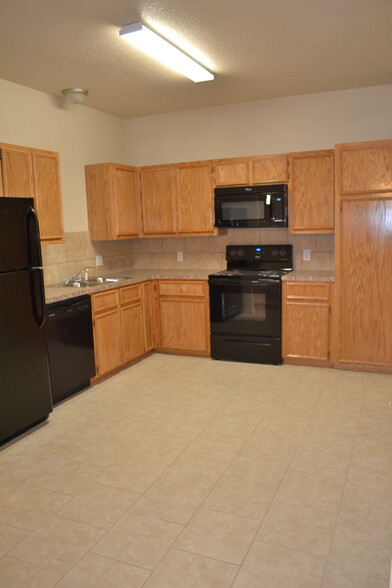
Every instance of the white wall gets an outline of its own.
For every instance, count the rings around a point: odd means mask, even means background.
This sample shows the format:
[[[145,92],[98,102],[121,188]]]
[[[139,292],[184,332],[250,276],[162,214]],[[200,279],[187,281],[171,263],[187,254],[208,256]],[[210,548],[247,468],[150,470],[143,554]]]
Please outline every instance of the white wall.
[[[60,153],[60,162],[65,232],[87,231],[87,214],[84,173],[84,165],[109,161],[125,163],[124,120],[81,105],[74,105],[65,101],[61,95],[57,98],[4,80],[0,80],[0,142],[8,143],[56,151]]]
[[[126,137],[127,163],[134,165],[149,165],[185,161],[319,149],[333,148],[336,143],[392,138],[392,85],[298,96],[193,110],[126,120]]]

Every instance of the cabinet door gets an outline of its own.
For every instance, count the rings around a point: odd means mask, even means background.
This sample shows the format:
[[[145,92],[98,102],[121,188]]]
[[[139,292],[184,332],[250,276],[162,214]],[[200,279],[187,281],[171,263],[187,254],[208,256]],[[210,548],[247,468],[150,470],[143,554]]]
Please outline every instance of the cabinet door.
[[[143,308],[144,336],[145,351],[153,350],[154,346],[153,315],[152,285],[152,282],[145,282],[142,284]]]
[[[41,241],[49,243],[57,243],[63,241],[64,234],[63,229],[63,223],[61,193],[59,170],[59,163],[57,155],[50,155],[33,152],[32,156],[35,188],[35,201],[40,225]]]
[[[381,198],[381,193],[386,192],[387,193],[392,191],[392,141],[381,141],[377,142],[354,144],[347,144],[337,145],[338,173],[338,185],[340,194],[345,195],[366,194],[373,193],[378,194]]]
[[[1,162],[3,181],[3,195],[9,197],[34,197],[33,165],[32,164],[31,150],[15,147],[15,149],[5,148],[1,148]]]
[[[323,360],[327,361],[329,358],[329,304],[321,303],[291,302],[286,302],[285,322],[284,357],[291,357],[308,359]]]
[[[338,280],[339,320],[339,358],[340,362],[392,366],[392,200],[348,200],[341,202]]]
[[[161,234],[174,234],[176,231],[176,188],[175,167],[167,167],[165,168],[154,168],[142,169],[141,173],[142,193],[143,219],[143,232],[148,235]]]
[[[287,157],[281,157],[279,158],[265,159],[255,160],[251,161],[250,176],[250,180],[252,184],[284,183],[288,181],[288,161]]]
[[[117,308],[94,316],[94,345],[97,368],[97,376],[101,376],[113,370],[120,368],[123,363],[121,323],[120,311]]]
[[[113,168],[113,202],[114,212],[113,217],[115,225],[113,228],[114,235],[118,238],[126,238],[138,236],[141,229],[140,200],[138,176],[136,170],[128,167],[115,165]]]
[[[211,165],[204,165],[200,166],[178,167],[177,172],[178,214],[178,231],[182,233],[212,233],[214,229],[213,220],[213,206],[212,169]]]
[[[141,301],[140,301],[125,307],[121,307],[121,318],[123,342],[123,356],[124,362],[130,361],[142,355],[145,351],[144,338],[143,315],[143,307]]]
[[[250,181],[249,176],[249,161],[243,161],[237,162],[228,160],[217,163],[214,164],[215,186],[231,186],[248,185]]]
[[[160,299],[161,346],[163,349],[193,352],[208,352],[207,314],[207,305],[205,300],[179,300]]]
[[[289,205],[289,233],[312,233],[333,232],[334,228],[334,159],[333,152],[322,152],[306,155],[297,154],[290,158],[290,182]]]

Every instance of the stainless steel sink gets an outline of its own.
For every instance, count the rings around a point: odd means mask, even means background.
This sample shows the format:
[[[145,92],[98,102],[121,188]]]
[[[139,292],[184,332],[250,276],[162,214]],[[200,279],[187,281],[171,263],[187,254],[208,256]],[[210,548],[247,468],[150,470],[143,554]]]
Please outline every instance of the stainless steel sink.
[[[66,287],[83,288],[90,287],[102,284],[106,284],[111,283],[115,284],[124,280],[131,279],[134,277],[132,275],[127,277],[114,277],[116,278],[108,277],[91,277],[86,281],[78,280],[74,281],[70,280],[63,283],[62,286]]]

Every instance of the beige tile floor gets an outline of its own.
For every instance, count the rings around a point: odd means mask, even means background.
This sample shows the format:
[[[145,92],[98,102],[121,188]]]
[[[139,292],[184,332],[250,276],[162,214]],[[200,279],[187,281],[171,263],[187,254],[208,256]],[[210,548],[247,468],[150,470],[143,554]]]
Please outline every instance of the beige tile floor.
[[[392,376],[293,366],[262,366],[156,354],[59,405],[46,423],[3,448],[0,454],[0,587],[5,588],[43,587],[76,588],[124,587],[176,588],[388,588],[392,541],[392,404]]]

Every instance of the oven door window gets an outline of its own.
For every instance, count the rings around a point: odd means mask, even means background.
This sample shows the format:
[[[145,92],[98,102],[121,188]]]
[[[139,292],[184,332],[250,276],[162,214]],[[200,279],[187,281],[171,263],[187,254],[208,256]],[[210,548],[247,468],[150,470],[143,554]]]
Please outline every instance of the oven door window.
[[[211,331],[215,333],[226,333],[261,336],[280,336],[281,328],[281,288],[280,283],[273,283],[260,285],[249,282],[244,282],[232,284],[223,281],[219,283],[210,284],[210,301]]]
[[[266,294],[255,290],[247,290],[238,288],[222,292],[222,316],[223,320],[256,321],[265,321],[267,316],[266,303]]]

